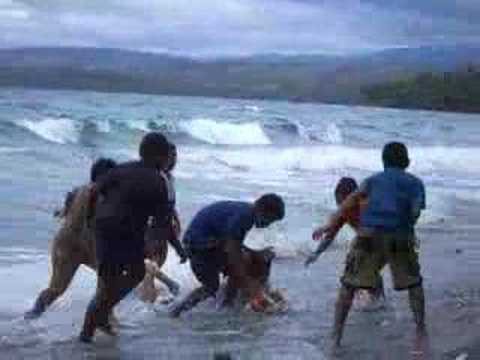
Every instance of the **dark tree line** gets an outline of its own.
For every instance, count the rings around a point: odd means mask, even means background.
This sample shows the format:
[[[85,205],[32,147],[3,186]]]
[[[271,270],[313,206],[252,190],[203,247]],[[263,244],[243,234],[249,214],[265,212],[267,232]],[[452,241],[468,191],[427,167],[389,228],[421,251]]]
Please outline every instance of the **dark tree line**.
[[[447,111],[480,112],[480,69],[470,65],[465,68],[454,72],[434,73],[423,73],[412,78],[395,81],[385,84],[372,86],[364,89],[368,102],[374,105],[405,108],[414,108]]]

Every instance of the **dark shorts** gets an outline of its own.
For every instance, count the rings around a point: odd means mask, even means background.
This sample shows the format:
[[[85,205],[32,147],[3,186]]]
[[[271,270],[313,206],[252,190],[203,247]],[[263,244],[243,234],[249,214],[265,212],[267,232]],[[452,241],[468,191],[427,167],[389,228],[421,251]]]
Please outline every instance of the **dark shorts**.
[[[143,228],[135,231],[128,219],[120,219],[113,217],[99,220],[96,220],[95,226],[96,248],[96,257],[98,263],[113,263],[118,264],[139,263],[143,262],[145,251],[144,232]]]
[[[214,296],[218,290],[220,282],[220,275],[226,271],[227,263],[227,256],[224,251],[213,248],[214,249],[190,250],[190,266],[197,280]]]
[[[415,248],[415,240],[413,236],[400,233],[377,233],[370,237],[360,237],[355,239],[353,247],[347,256],[345,269],[342,279],[342,284],[352,287],[369,289],[379,287],[380,272],[388,264],[392,277],[393,285],[395,290],[402,290],[417,286],[422,284],[422,280],[418,258]]]

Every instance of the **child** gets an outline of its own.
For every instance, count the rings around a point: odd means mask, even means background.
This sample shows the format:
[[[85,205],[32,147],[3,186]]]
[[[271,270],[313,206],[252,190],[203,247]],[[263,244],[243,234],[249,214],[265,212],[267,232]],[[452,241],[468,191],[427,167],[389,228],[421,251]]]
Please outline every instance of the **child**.
[[[258,296],[250,300],[246,297],[244,292],[240,291],[240,297],[247,302],[247,308],[257,312],[272,313],[284,312],[287,308],[287,302],[281,290],[271,288],[269,280],[271,271],[272,262],[276,255],[273,248],[269,247],[259,250],[254,250],[244,246],[242,248],[242,257],[246,267],[248,276],[257,280],[263,289],[263,292]],[[233,277],[228,277],[226,288],[226,293],[223,305],[228,306],[232,305],[240,289],[235,282]],[[229,270],[227,266],[226,275],[228,276]]]
[[[348,224],[355,232],[358,235],[361,214],[367,205],[367,199],[360,198],[351,208],[343,212],[340,217],[332,218],[326,226],[318,228],[313,234],[313,238],[318,241],[323,238],[316,251],[311,254],[306,260],[305,265],[308,266],[316,261],[321,254],[331,245],[337,234],[345,224]],[[339,180],[335,189],[335,198],[336,202],[339,207],[348,196],[358,190],[357,182],[352,178],[348,177],[344,177]],[[370,300],[366,302],[372,303],[378,300],[382,297],[384,298],[383,278],[379,275],[376,288],[366,290],[370,296]],[[347,267],[353,260],[353,251],[357,237],[352,240],[351,250],[347,256]],[[328,230],[329,237],[323,237]],[[361,292],[359,295],[362,296]]]
[[[178,317],[183,312],[191,309],[199,303],[212,296],[215,297],[220,285],[220,274],[226,275],[234,280],[238,288],[244,289],[249,299],[263,295],[262,287],[259,281],[248,276],[248,266],[242,256],[242,246],[247,234],[254,226],[258,228],[267,228],[271,223],[283,219],[285,211],[284,203],[281,197],[275,194],[267,194],[262,196],[253,203],[234,201],[222,201],[209,205],[198,212],[190,224],[184,236],[183,241],[189,255],[191,268],[195,276],[201,285],[171,311],[172,317]]]
[[[90,184],[94,184],[101,176],[103,176],[116,166],[116,162],[114,160],[107,158],[100,158],[95,161],[90,170]],[[68,192],[65,197],[64,202],[63,208],[55,210],[54,217],[61,218],[65,218],[69,211],[73,203],[75,197],[78,193],[81,187],[76,187]]]

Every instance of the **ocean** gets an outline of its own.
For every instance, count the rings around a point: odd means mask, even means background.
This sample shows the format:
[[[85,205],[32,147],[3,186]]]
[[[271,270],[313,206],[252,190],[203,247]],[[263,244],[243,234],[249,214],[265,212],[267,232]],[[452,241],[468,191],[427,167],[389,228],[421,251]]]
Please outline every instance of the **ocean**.
[[[178,97],[67,91],[0,89],[0,279],[3,294],[0,299],[0,359],[74,359],[107,358],[138,359],[151,358],[210,359],[215,352],[230,352],[233,359],[322,359],[326,354],[324,346],[332,320],[333,304],[346,250],[353,231],[345,229],[331,250],[307,271],[302,264],[307,253],[316,247],[310,236],[314,227],[323,223],[335,208],[333,189],[340,176],[354,176],[358,181],[382,169],[381,150],[386,141],[404,141],[409,146],[412,162],[409,171],[422,178],[427,186],[427,208],[419,222],[421,244],[427,266],[424,271],[432,301],[440,306],[445,289],[460,277],[473,277],[472,266],[478,267],[480,252],[469,236],[462,240],[459,232],[478,235],[478,228],[469,214],[478,214],[480,199],[480,115],[474,115],[333,105],[193,97]],[[253,200],[264,192],[277,192],[286,200],[286,219],[266,230],[253,230],[245,242],[252,247],[275,246],[278,257],[273,267],[273,283],[286,291],[290,306],[286,314],[269,316],[217,309],[214,301],[207,302],[180,320],[169,320],[165,305],[146,306],[131,296],[119,306],[120,336],[114,340],[100,336],[92,347],[78,344],[77,339],[86,306],[95,289],[95,275],[86,268],[80,269],[68,291],[37,321],[24,321],[22,315],[32,304],[38,292],[47,285],[49,272],[49,244],[60,224],[52,215],[70,189],[88,181],[90,164],[99,156],[109,156],[119,161],[136,158],[139,141],[147,131],[161,131],[178,146],[178,164],[175,172],[178,208],[184,226],[201,207],[221,199]],[[374,321],[363,314],[353,314],[352,339],[345,358],[374,359],[380,346],[361,339],[363,326],[410,329],[408,308],[402,295],[389,291],[390,309],[373,315]],[[196,285],[187,265],[181,265],[171,250],[165,270],[182,285],[182,296]],[[458,238],[456,245],[475,248],[461,262],[437,249],[450,249],[448,239]],[[345,338],[348,345],[348,325]]]

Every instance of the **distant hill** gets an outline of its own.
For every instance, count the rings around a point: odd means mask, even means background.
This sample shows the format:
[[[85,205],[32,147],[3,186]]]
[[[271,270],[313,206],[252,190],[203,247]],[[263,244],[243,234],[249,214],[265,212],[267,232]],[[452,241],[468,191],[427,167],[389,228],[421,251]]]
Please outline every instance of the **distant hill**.
[[[480,112],[480,70],[471,65],[462,70],[453,72],[433,73],[424,73],[409,79],[404,79],[391,82],[386,84],[376,85],[365,89],[365,93],[367,97],[367,101],[375,105],[406,108],[415,108],[433,110],[473,112]]]
[[[363,103],[368,100],[363,89],[374,85],[414,76],[419,73],[452,71],[480,57],[480,47],[424,47],[411,49],[395,49],[355,56],[297,55],[266,54],[257,56],[200,59],[113,49],[91,48],[29,48],[0,50],[0,86],[55,89],[72,89],[114,92],[133,92],[155,94],[234,97],[239,98],[284,99],[296,101],[315,101],[331,103]]]

